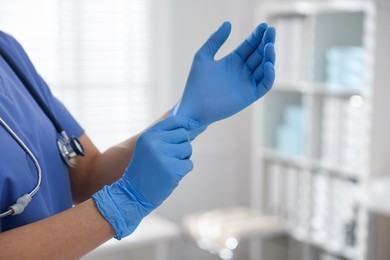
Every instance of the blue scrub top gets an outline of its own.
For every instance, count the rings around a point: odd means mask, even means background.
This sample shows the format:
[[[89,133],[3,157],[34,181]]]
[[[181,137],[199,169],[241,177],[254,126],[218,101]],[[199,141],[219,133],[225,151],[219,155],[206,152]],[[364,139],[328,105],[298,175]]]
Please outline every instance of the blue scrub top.
[[[31,150],[39,162],[42,170],[42,182],[41,187],[23,213],[16,216],[10,216],[0,219],[0,232],[40,220],[65,210],[72,206],[71,190],[68,172],[68,168],[62,159],[56,144],[58,134],[53,125],[3,58],[0,55],[0,115],[7,124],[12,128]],[[31,159],[4,128],[0,124],[0,211],[4,213],[21,195],[31,192],[37,183],[38,175],[35,167]],[[62,125],[69,135],[78,137],[83,134],[83,130],[63,105],[52,94],[47,85],[38,74],[24,50],[16,40],[7,34],[0,32],[0,45],[14,60],[27,76],[57,119]]]

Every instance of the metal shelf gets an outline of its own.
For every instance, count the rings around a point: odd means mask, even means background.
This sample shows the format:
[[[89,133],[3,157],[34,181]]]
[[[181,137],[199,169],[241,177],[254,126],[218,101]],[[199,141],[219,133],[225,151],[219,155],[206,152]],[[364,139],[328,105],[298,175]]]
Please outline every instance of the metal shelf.
[[[265,3],[262,7],[261,13],[267,13],[268,16],[298,15],[313,15],[321,13],[330,12],[344,12],[375,11],[374,4],[368,1],[353,1],[333,1],[313,3],[314,2],[301,1],[289,3]]]
[[[265,160],[293,166],[296,167],[315,171],[316,170],[323,170],[327,171],[330,176],[341,179],[356,183],[358,183],[363,173],[359,172],[355,172],[339,166],[329,164],[321,160],[314,159],[308,158],[304,156],[293,155],[282,153],[274,149],[267,148],[262,151],[262,156]]]
[[[327,251],[328,252],[341,257],[352,260],[356,258],[357,253],[356,252],[356,248],[346,247],[341,247],[337,245],[336,245],[330,241],[325,239],[313,238],[313,236],[308,233],[296,232],[291,232],[290,234],[294,239],[307,243],[307,244],[321,248]]]
[[[326,249],[329,252],[335,255],[336,255],[349,259],[355,259],[355,251],[356,249],[345,246],[340,246],[339,244],[335,243],[331,240],[324,238],[313,237],[311,238],[312,242],[308,241],[306,243],[310,243],[315,246]]]
[[[275,84],[272,91],[291,92],[295,92],[303,94],[318,95],[334,97],[345,98],[349,98],[356,95],[361,96],[365,96],[366,92],[360,90],[346,89],[342,86],[316,82],[306,81],[298,81],[279,80]],[[362,89],[366,89],[363,86]]]

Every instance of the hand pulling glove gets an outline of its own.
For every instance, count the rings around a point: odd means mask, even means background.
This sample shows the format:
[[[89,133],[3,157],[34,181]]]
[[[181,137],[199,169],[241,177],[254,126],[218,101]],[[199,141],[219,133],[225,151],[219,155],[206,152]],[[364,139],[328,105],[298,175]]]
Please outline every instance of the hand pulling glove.
[[[172,192],[184,176],[193,169],[193,164],[190,158],[192,150],[188,131],[200,127],[196,121],[180,116],[171,116],[156,124],[143,133],[137,141],[133,157],[122,178],[111,185],[105,187],[92,196],[100,212],[112,226],[116,233],[115,238],[120,239],[132,233],[144,217],[161,204]]]

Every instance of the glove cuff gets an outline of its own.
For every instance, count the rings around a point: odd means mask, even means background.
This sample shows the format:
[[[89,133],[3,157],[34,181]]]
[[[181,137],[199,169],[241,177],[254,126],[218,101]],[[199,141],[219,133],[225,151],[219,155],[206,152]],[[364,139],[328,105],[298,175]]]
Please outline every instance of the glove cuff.
[[[168,117],[169,116],[173,116],[177,115],[178,110],[180,106],[181,100],[180,98],[179,100],[174,106],[169,113]]]
[[[105,186],[99,191],[92,196],[96,204],[98,209],[103,216],[110,224],[114,229],[116,234],[115,237],[118,241],[131,234],[138,226],[144,217],[156,208],[156,207],[144,201],[140,201],[140,198],[132,186],[127,183],[123,183],[122,178],[110,186]]]

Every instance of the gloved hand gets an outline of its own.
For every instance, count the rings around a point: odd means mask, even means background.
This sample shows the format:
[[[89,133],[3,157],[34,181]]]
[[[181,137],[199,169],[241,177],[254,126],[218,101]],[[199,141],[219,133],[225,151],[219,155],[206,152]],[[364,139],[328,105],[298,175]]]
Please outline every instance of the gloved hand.
[[[110,186],[106,186],[92,196],[96,204],[101,213],[113,227],[116,233],[115,237],[119,240],[133,232],[143,218],[162,203],[172,192],[184,176],[193,169],[193,164],[190,158],[192,150],[189,140],[188,130],[198,128],[198,123],[193,120],[179,116],[171,116],[161,121],[147,130],[138,138],[132,159],[122,178]]]
[[[197,120],[202,128],[214,122],[228,117],[238,112],[260,98],[270,90],[273,84],[275,74],[274,70],[275,56],[274,48],[275,34],[275,29],[264,24],[260,24],[250,36],[230,54],[219,60],[214,60],[215,55],[219,49],[227,39],[231,30],[231,26],[229,22],[225,22],[207,41],[195,55],[191,70],[180,102],[172,114],[182,115]]]

